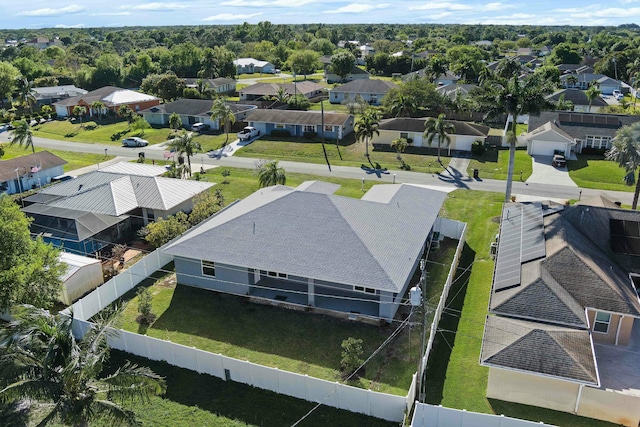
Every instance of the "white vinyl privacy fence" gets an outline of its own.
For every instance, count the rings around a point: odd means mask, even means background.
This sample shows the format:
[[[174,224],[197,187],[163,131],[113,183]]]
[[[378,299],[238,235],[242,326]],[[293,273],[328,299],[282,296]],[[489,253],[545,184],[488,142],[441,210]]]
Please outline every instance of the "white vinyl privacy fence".
[[[415,373],[407,396],[399,396],[367,390],[256,364],[212,353],[175,343],[121,330],[113,330],[117,332],[110,338],[109,345],[113,348],[153,360],[165,361],[172,365],[211,375],[226,380],[231,380],[294,397],[391,421],[401,422],[409,411],[414,402],[416,390]],[[153,273],[172,261],[172,257],[164,254],[159,249],[151,253],[92,292],[72,305],[74,316],[73,328],[76,336],[81,338],[91,326],[90,319],[113,302],[134,288]],[[438,309],[425,355],[425,361],[428,356],[442,308],[455,273],[459,257],[463,247],[466,230],[465,224],[454,221],[443,220],[437,223],[440,234],[460,241]]]
[[[421,403],[416,403],[413,417],[411,427],[553,427],[552,425],[516,419],[499,415],[483,414],[456,409],[447,408]]]

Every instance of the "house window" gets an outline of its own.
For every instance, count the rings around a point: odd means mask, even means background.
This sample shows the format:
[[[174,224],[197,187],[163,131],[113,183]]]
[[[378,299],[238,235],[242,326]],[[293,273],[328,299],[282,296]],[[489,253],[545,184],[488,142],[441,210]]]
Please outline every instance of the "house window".
[[[596,315],[593,330],[595,332],[603,333],[607,334],[610,325],[611,319],[611,314],[603,312],[596,312]]]
[[[285,129],[285,125],[280,123],[276,124],[275,124],[274,128],[277,129]]]
[[[338,99],[338,94],[336,93],[333,94],[334,99]]]
[[[354,286],[354,290],[358,292],[361,292],[374,295],[377,294],[377,290],[372,288],[369,288],[361,286]]]
[[[331,125],[325,125],[324,128],[324,132],[333,132],[333,126]]]
[[[272,271],[260,270],[260,274],[261,276],[265,276],[277,278],[287,279],[288,277],[289,276],[285,273],[283,273]]]
[[[601,149],[605,149],[610,147],[610,143],[612,138],[608,136],[596,136],[586,135],[586,147],[588,148]]]
[[[201,261],[202,267],[202,274],[208,276],[215,277],[215,263],[211,261],[207,261],[203,260]]]
[[[400,138],[403,138],[408,140],[409,138],[409,136],[407,132],[401,132],[400,134]]]
[[[315,132],[316,130],[316,126],[314,125],[304,125],[303,131],[306,132]]]

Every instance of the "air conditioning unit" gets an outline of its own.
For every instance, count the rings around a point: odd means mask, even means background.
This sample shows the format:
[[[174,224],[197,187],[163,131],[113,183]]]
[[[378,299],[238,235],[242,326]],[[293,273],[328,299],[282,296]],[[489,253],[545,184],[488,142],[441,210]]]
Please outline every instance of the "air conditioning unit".
[[[498,243],[496,242],[491,242],[490,247],[490,254],[491,258],[495,260],[497,254],[498,248]]]

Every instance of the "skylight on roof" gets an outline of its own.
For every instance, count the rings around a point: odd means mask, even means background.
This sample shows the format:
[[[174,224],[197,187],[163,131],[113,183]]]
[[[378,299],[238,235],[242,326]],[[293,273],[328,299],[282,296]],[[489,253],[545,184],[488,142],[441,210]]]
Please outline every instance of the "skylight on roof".
[[[611,250],[616,253],[640,256],[640,222],[627,220],[610,219],[610,232]]]

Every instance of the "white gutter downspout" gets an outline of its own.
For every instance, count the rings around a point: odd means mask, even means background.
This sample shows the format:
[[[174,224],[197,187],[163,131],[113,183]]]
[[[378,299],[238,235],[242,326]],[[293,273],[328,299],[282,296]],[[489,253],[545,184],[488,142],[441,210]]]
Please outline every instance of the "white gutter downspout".
[[[622,315],[619,319],[619,321],[617,327],[615,342],[616,347],[617,346],[619,342],[619,336],[621,328],[622,322],[624,320],[624,316]]]
[[[578,409],[581,398],[582,392],[583,392],[584,384],[580,384],[576,402],[574,409],[574,412],[577,416],[578,412]]]

